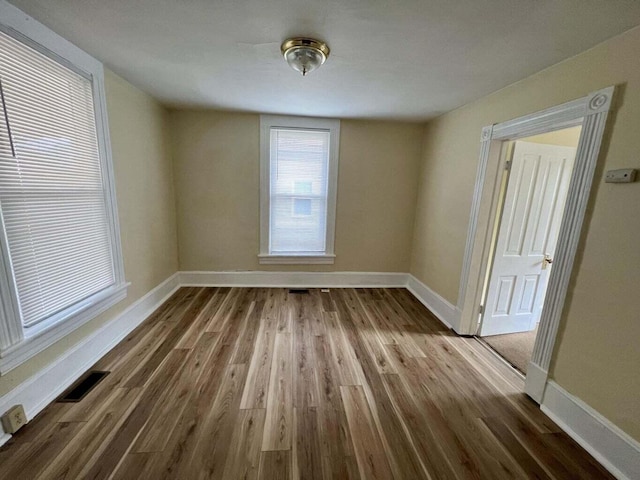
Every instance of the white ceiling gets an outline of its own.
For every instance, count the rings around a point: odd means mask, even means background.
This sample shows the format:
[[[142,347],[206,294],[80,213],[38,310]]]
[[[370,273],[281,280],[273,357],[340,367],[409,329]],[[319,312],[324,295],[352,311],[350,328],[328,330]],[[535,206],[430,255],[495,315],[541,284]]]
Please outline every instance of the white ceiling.
[[[593,46],[640,23],[640,0],[630,0],[230,0],[11,0],[15,5],[104,62],[111,69],[169,106],[189,106],[288,114],[335,117],[357,117],[423,120],[458,107]],[[296,35],[312,36],[328,42],[332,52],[325,65],[305,78],[290,69],[279,54],[279,44],[288,37]]]

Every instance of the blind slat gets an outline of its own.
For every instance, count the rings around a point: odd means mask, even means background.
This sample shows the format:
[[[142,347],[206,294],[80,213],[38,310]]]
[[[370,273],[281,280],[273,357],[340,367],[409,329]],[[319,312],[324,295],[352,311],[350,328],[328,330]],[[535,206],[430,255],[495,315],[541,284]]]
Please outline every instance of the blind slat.
[[[330,138],[328,130],[290,130],[279,128],[271,128],[270,175],[270,254],[290,252],[324,252],[326,247],[326,230],[329,148]]]
[[[115,283],[115,272],[96,129],[92,85],[89,80],[4,33],[0,32],[0,77],[11,136],[3,117],[0,122],[0,203],[19,300],[23,326],[29,327],[77,303]]]

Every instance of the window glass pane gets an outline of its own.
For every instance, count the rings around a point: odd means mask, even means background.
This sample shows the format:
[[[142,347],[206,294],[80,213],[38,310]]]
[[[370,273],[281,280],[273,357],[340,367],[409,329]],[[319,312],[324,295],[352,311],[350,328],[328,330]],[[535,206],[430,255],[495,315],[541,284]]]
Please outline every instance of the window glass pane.
[[[325,229],[326,205],[323,199],[311,199],[310,214],[302,216],[295,215],[293,211],[293,197],[273,197],[272,202],[272,217],[277,220],[272,222],[271,229],[272,252],[325,252]]]
[[[303,195],[304,194],[311,194],[312,192],[312,181],[295,181],[294,184],[294,193],[297,194]]]
[[[308,216],[312,214],[312,200],[304,198],[294,198],[293,210],[293,214],[297,216],[304,215]]]

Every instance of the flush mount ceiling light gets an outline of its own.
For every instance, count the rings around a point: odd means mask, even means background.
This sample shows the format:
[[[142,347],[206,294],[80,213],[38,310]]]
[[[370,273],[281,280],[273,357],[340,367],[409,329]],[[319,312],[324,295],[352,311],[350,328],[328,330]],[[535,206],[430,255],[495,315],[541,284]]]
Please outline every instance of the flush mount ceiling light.
[[[281,47],[281,51],[286,61],[294,70],[298,71],[304,76],[316,69],[324,63],[329,56],[330,50],[326,43],[314,39],[302,37],[296,37],[284,41]]]

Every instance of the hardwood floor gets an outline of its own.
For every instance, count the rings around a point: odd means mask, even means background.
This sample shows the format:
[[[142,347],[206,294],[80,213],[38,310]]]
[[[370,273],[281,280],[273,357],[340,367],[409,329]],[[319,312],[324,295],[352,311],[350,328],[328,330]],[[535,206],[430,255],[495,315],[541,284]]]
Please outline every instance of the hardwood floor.
[[[359,479],[486,479],[521,478],[550,479],[591,479],[614,478],[551,421],[523,393],[523,381],[475,339],[458,337],[444,327],[405,289],[334,289],[327,293],[312,289],[308,294],[289,293],[286,289],[238,288],[183,288],[93,367],[112,372],[79,403],[53,403],[0,449],[0,477],[8,479],[107,479]]]

